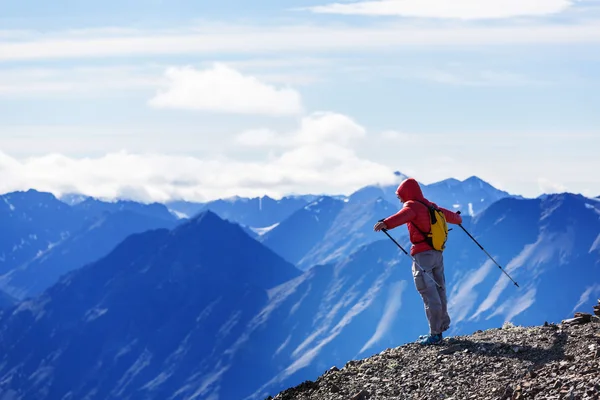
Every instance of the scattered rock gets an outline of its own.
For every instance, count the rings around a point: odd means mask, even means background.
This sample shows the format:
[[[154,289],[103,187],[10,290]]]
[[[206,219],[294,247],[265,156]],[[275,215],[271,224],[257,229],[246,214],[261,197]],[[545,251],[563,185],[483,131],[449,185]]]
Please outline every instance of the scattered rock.
[[[568,325],[581,324],[586,323],[586,321],[584,318],[578,317],[574,317],[576,318],[567,319],[562,321],[562,324]]]
[[[365,390],[361,390],[360,392],[351,398],[351,400],[367,400],[369,397],[369,392]]]
[[[574,316],[577,318],[583,319],[584,323],[589,323],[591,320],[592,314],[586,313],[576,312]]]
[[[278,394],[273,400],[394,400],[407,399],[424,400],[475,399],[479,400],[554,399],[600,399],[600,323],[591,314],[577,313],[578,323],[557,325],[550,322],[538,327],[521,327],[507,324],[501,329],[490,329],[473,334],[448,338],[440,345],[423,347],[412,343],[391,349],[361,361],[351,361],[339,372],[332,368],[314,382],[309,381]]]

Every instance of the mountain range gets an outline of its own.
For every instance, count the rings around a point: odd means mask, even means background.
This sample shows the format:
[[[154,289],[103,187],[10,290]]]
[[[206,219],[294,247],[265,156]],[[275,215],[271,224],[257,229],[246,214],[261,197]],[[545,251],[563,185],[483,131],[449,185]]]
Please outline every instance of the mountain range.
[[[267,233],[259,238],[261,242],[272,249],[302,270],[306,270],[315,265],[332,262],[347,257],[361,246],[377,240],[377,236],[373,235],[373,226],[376,221],[388,215],[393,214],[399,210],[382,198],[368,199],[352,198],[341,200],[330,197],[321,197],[293,214]]]
[[[156,204],[147,205],[128,201],[104,202],[92,199],[84,199],[71,205],[66,204],[51,194],[30,190],[25,192],[14,192],[0,196],[0,223],[3,228],[0,232],[0,287],[13,297],[20,299],[38,294],[56,282],[60,275],[89,263],[104,255],[131,234],[161,227],[168,228],[174,227],[179,221],[164,205]]]
[[[397,183],[390,185],[370,185],[360,189],[349,195],[319,195],[311,194],[307,195],[287,196],[277,200],[267,196],[248,198],[236,196],[231,198],[217,200],[205,203],[200,203],[184,201],[174,201],[166,203],[170,210],[184,218],[190,217],[207,210],[213,211],[222,218],[235,222],[252,230],[259,235],[264,234],[309,204],[326,197],[355,204],[373,202],[380,198],[393,205],[399,206],[395,191],[399,182],[408,177],[400,172],[395,172]],[[482,211],[491,204],[504,197],[520,197],[498,189],[477,177],[473,176],[462,181],[452,178],[430,184],[420,182],[424,195],[429,198],[436,200],[440,205],[449,209],[461,209],[473,216]]]
[[[240,224],[240,225],[259,229],[258,232],[261,232],[260,228],[267,228],[276,224],[286,218],[294,212],[316,198],[318,196],[310,195],[304,195],[300,196],[287,196],[277,200],[268,196],[264,196],[252,198],[236,197],[215,200],[207,203],[198,203],[182,201],[176,201],[165,203],[169,208],[185,217],[192,217],[204,211],[212,211],[222,218]]]
[[[151,215],[151,213],[139,213],[128,210],[98,215],[80,229],[75,231],[59,244],[41,253],[31,260],[8,272],[0,277],[0,287],[11,296],[21,299],[34,296],[39,294],[52,285],[64,274],[94,261],[109,253],[116,246],[132,234],[160,228],[173,228],[177,224],[173,216],[167,215],[163,218]]]
[[[428,331],[422,302],[412,283],[411,262],[386,236],[372,232],[375,241],[352,249],[346,256],[315,265],[303,272],[238,226],[206,211],[172,229],[151,230],[129,236],[107,255],[70,273],[40,295],[0,313],[0,349],[4,355],[0,368],[0,396],[21,399],[40,398],[135,399],[259,399],[320,375],[325,369],[414,340]],[[600,291],[600,201],[566,193],[535,199],[503,198],[473,217],[465,214],[463,225],[520,285],[516,287],[459,227],[454,227],[444,254],[452,324],[448,336],[496,326],[508,321],[524,326],[568,318],[576,307],[591,307]],[[353,203],[324,198],[314,204],[338,211]],[[405,228],[389,231],[408,249]],[[316,216],[310,205],[306,215]]]
[[[240,339],[243,331],[268,300],[268,289],[299,276],[300,271],[248,236],[236,225],[221,220],[211,212],[206,212],[173,230],[157,229],[130,236],[106,256],[67,275],[40,296],[23,302],[0,314],[0,348],[3,360],[0,366],[0,398],[24,399],[37,398],[118,399],[141,398],[207,398],[203,394],[227,372],[227,349]]]

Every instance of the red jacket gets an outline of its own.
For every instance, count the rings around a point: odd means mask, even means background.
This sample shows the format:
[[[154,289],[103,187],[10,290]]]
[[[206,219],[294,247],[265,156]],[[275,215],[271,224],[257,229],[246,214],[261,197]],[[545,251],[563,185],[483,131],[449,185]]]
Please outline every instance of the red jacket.
[[[430,221],[429,212],[426,206],[414,200],[420,200],[428,204],[437,205],[424,198],[420,187],[416,180],[412,178],[408,178],[400,184],[396,192],[397,196],[405,203],[403,208],[397,213],[383,220],[389,230],[404,224],[407,224],[410,240],[413,244],[411,248],[411,255],[434,249],[424,242],[424,237],[419,230],[415,228],[415,224],[424,232],[430,232]],[[443,212],[448,223],[453,224],[458,224],[462,223],[462,217],[458,214],[443,208],[439,207]]]

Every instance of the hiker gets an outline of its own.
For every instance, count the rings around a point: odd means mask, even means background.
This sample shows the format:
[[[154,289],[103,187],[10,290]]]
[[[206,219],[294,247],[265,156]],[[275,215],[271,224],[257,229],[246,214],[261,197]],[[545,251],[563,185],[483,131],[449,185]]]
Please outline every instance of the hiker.
[[[412,270],[415,286],[423,299],[425,311],[428,321],[430,330],[429,334],[420,336],[418,343],[426,345],[439,343],[442,339],[442,333],[450,327],[450,318],[447,311],[447,298],[444,273],[443,252],[432,247],[432,242],[426,241],[426,235],[431,231],[430,214],[429,209],[425,204],[436,207],[442,211],[447,223],[456,224],[462,224],[462,218],[458,213],[439,207],[425,198],[417,181],[410,177],[401,183],[396,191],[397,198],[405,205],[400,211],[376,223],[373,229],[377,232],[383,229],[390,230],[407,223],[410,240],[412,244],[410,252],[424,271],[431,276],[425,277],[419,267],[413,262]],[[430,278],[433,277],[437,284]]]

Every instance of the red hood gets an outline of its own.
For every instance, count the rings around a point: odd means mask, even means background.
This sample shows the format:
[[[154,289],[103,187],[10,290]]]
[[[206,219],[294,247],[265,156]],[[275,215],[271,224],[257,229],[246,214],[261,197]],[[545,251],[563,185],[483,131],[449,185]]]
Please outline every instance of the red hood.
[[[423,194],[419,185],[417,181],[412,178],[408,178],[401,183],[395,193],[405,202],[411,200],[423,200],[424,198]]]

